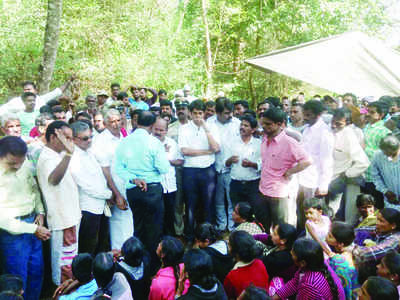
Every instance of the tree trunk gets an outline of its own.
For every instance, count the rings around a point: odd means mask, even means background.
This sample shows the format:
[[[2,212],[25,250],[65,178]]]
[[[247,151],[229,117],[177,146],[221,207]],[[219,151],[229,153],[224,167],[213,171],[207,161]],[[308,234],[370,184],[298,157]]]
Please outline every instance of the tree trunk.
[[[212,55],[210,37],[209,30],[208,26],[207,13],[208,0],[202,0],[202,17],[204,25],[204,33],[206,45],[206,70],[207,80],[205,90],[205,95],[208,99],[211,96],[212,84],[213,62],[212,59]]]
[[[62,13],[62,0],[48,0],[48,4],[47,21],[45,32],[44,41],[43,60],[40,66],[39,89],[41,93],[45,93],[49,91],[49,89],[53,74],[57,55],[60,24]]]

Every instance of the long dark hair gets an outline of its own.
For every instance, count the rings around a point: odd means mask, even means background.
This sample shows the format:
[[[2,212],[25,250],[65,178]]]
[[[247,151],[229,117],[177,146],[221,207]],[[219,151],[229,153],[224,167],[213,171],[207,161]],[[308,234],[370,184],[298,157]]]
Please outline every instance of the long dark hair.
[[[323,250],[319,243],[311,239],[302,238],[295,241],[293,247],[293,251],[297,257],[297,261],[305,261],[306,265],[305,269],[310,271],[322,273],[330,287],[333,298],[333,300],[337,300],[339,296],[338,293],[338,288],[335,283],[327,267],[324,262]]]
[[[178,239],[170,236],[166,236],[161,242],[161,249],[162,255],[161,260],[164,267],[172,267],[175,279],[175,290],[177,290],[179,284],[180,270],[179,265],[182,261],[183,256],[184,252],[184,248],[182,242]]]
[[[285,223],[283,223],[278,225],[277,233],[278,233],[280,239],[286,239],[286,241],[285,245],[286,249],[292,249],[293,245],[297,237],[297,233],[296,228],[292,225]]]
[[[262,224],[256,220],[256,219],[253,208],[251,206],[248,202],[240,202],[235,205],[238,207],[238,215],[247,222],[253,222],[258,225],[263,232],[265,231],[265,230]]]

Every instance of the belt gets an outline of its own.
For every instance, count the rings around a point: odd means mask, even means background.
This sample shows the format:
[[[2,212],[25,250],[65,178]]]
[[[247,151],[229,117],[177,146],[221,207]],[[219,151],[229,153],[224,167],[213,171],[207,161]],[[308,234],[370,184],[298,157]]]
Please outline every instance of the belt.
[[[233,179],[230,181],[232,181],[245,185],[243,184],[248,184],[258,182],[259,180],[260,179],[250,180],[237,180]]]
[[[15,218],[19,220],[23,220],[31,217],[35,217],[36,215],[36,214],[34,211],[26,215],[15,217]]]

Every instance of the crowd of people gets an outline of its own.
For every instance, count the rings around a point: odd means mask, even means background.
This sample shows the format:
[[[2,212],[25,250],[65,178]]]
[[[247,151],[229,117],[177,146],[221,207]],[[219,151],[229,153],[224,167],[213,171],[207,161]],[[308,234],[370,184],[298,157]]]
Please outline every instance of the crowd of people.
[[[64,93],[75,78],[71,78],[61,87],[39,97],[34,82],[23,82],[23,94],[0,106],[1,132],[0,151],[0,299],[40,299],[46,261],[51,267],[51,278],[55,286],[54,299],[283,299],[399,299],[400,281],[400,98],[384,96],[379,99],[368,97],[361,99],[350,93],[337,97],[316,95],[306,102],[302,92],[292,98],[268,97],[256,104],[253,111],[246,100],[232,101],[222,93],[214,100],[205,101],[192,95],[188,85],[170,97],[166,91],[131,85],[124,91],[118,83],[111,84],[110,96],[105,90],[85,97],[85,106],[80,107]],[[43,255],[43,245],[48,246],[50,255]]]

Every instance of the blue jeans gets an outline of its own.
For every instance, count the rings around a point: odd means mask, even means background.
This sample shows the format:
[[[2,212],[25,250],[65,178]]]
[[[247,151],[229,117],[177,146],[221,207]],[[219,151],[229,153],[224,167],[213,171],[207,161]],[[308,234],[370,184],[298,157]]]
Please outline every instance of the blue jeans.
[[[33,234],[23,234],[13,235],[4,230],[0,230],[0,264],[2,273],[13,274],[21,276],[24,284],[24,299],[33,300],[38,300],[41,292],[43,277],[43,267],[42,242]],[[35,217],[33,214],[28,217],[20,220],[30,223],[34,222]]]
[[[232,213],[233,209],[230,197],[230,181],[231,183],[230,171],[225,173],[217,174],[217,182],[215,196],[215,205],[216,223],[217,229],[222,231],[226,229],[233,230],[234,226],[234,223],[232,219]]]

